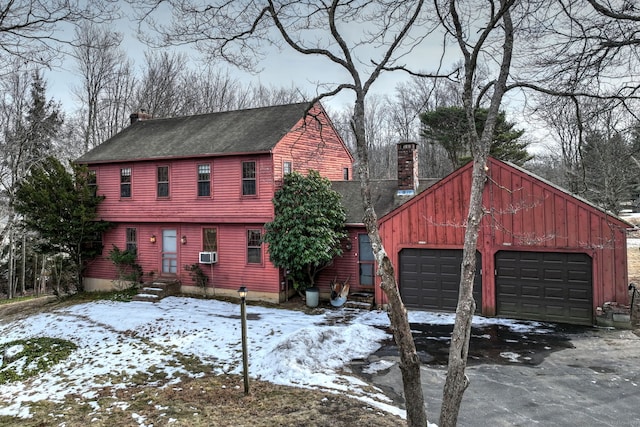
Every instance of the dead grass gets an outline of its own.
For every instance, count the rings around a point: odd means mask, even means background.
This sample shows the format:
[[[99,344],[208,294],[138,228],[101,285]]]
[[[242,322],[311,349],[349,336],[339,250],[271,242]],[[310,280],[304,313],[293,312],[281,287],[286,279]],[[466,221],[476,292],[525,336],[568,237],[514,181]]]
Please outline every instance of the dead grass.
[[[628,279],[630,283],[635,283],[636,285],[640,285],[640,247],[630,247],[627,251],[628,273],[629,277]]]
[[[69,396],[64,403],[40,402],[32,406],[33,418],[27,420],[0,416],[0,425],[9,427],[28,426],[39,427],[60,426],[73,427],[90,425],[100,427],[149,425],[158,426],[185,426],[196,427],[213,426],[256,427],[279,426],[342,427],[366,425],[386,427],[404,425],[405,421],[400,418],[380,411],[359,401],[339,395],[256,381],[250,383],[251,392],[247,397],[244,393],[240,376],[208,376],[200,379],[186,379],[178,384],[161,388],[149,386],[131,387],[124,389],[105,388],[99,391],[98,396],[90,399],[79,396]]]

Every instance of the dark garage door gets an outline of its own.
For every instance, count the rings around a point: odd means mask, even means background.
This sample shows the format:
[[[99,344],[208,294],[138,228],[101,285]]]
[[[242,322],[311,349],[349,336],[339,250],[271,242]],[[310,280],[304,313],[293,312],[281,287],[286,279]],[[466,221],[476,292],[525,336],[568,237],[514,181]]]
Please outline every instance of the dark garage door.
[[[496,255],[496,294],[497,316],[588,325],[592,325],[592,260],[588,255],[576,253],[528,252],[499,251]]]
[[[457,305],[462,255],[462,250],[440,249],[403,249],[400,253],[400,288],[401,296],[405,305],[410,308],[428,309],[450,311],[455,311]],[[476,311],[481,312],[481,276],[480,272],[481,262],[480,254],[478,252],[476,260],[477,265],[474,289],[474,298],[476,302]]]

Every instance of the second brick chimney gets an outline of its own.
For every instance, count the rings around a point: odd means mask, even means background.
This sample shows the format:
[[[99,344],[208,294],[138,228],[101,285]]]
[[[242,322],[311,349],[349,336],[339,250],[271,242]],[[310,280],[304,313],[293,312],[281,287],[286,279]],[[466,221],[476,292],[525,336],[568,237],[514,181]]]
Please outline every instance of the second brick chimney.
[[[417,143],[411,142],[402,142],[397,144],[397,165],[398,187],[398,195],[413,195],[417,193],[418,185],[418,160]]]
[[[144,109],[142,109],[138,112],[132,113],[130,116],[130,123],[131,125],[139,121],[152,119],[153,115],[146,113]]]

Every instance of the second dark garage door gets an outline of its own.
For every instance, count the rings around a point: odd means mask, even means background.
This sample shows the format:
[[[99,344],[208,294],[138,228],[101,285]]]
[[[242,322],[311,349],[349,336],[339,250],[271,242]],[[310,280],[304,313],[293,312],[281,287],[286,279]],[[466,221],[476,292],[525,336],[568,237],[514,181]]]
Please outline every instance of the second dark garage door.
[[[406,307],[433,310],[456,311],[460,278],[460,272],[462,257],[462,250],[444,249],[404,249],[400,252],[399,263],[400,271],[399,276],[401,297]],[[478,252],[476,261],[477,265],[474,288],[474,298],[476,302],[476,312],[481,312],[481,258]]]
[[[592,325],[592,260],[588,255],[579,253],[529,252],[501,251],[496,254],[496,307],[498,316],[535,320]]]

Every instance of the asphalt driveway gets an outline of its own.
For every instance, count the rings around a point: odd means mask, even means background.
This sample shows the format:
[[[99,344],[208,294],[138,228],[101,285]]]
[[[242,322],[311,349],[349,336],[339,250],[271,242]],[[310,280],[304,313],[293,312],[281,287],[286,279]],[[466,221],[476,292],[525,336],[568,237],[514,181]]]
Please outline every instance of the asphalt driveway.
[[[497,347],[497,354],[502,354],[501,360],[489,359],[472,363],[466,371],[471,383],[464,396],[458,422],[458,426],[640,426],[640,338],[631,331],[590,328],[561,333],[567,344],[554,348],[543,346],[541,351],[549,350],[535,363],[524,363],[516,358],[509,359],[510,351],[501,352]],[[421,377],[430,422],[438,421],[446,370],[446,366],[424,362]],[[361,375],[401,403],[402,390],[401,377],[397,363],[387,370]],[[371,355],[367,362],[381,360],[398,361],[398,356],[389,351]]]

